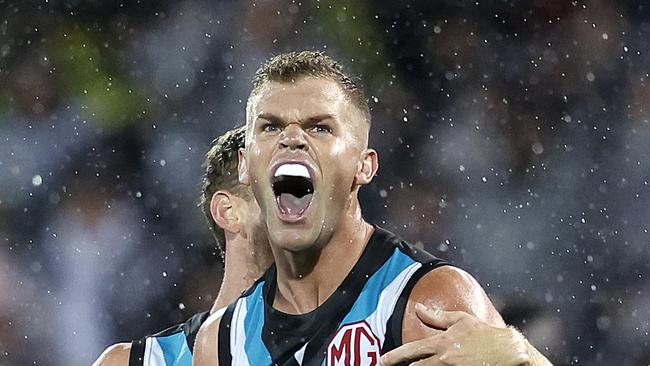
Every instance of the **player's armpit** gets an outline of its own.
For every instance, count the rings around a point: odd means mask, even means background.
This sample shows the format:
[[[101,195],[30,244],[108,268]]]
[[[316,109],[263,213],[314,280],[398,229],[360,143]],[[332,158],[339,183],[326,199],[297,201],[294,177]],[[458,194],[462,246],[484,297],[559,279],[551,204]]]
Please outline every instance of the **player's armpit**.
[[[224,312],[219,311],[209,316],[209,317],[202,325],[196,337],[194,346],[193,359],[193,366],[218,366],[218,336],[221,318]]]
[[[462,311],[470,314],[492,326],[499,327],[507,326],[480,285],[471,275],[461,269],[451,266],[443,266],[435,269],[423,276],[414,287],[409,297],[404,314],[402,340],[406,343],[430,336],[436,333],[434,329],[422,322],[415,310],[415,304],[420,303],[429,308],[453,311]]]
[[[107,348],[91,366],[128,366],[131,347],[131,343],[117,343]]]

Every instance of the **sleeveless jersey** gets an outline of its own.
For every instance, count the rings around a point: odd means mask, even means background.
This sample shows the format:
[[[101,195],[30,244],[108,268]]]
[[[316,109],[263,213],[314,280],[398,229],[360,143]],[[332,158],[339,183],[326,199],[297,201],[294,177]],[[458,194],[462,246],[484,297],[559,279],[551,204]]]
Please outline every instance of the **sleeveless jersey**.
[[[446,262],[407,243],[388,231],[375,226],[375,230],[361,256],[350,272],[333,294],[321,305],[309,313],[297,315],[288,314],[275,310],[272,306],[276,289],[276,269],[274,265],[246,292],[224,312],[220,323],[218,353],[220,366],[255,366],[272,365],[291,366],[378,365],[381,354],[401,345],[402,321],[407,301],[412,289],[421,277],[433,269],[446,264]]]
[[[153,335],[147,336],[131,343],[131,348],[129,362],[129,366],[192,366],[192,352],[195,338],[201,325],[209,317],[209,312],[196,313],[185,322],[175,325]]]

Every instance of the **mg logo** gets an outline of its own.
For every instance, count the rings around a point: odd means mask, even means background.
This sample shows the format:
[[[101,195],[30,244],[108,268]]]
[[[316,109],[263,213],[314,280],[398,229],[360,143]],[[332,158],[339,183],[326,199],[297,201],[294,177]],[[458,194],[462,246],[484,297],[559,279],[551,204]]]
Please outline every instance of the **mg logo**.
[[[381,345],[379,340],[365,320],[357,322],[343,325],[339,330],[328,347],[327,358],[327,366],[374,366],[378,365],[380,354]]]

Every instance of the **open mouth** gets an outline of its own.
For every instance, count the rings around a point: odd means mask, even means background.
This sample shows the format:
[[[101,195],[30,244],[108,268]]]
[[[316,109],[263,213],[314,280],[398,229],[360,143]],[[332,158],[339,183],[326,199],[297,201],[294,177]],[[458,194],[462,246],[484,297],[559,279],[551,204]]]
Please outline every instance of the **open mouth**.
[[[280,212],[284,215],[295,217],[300,217],[308,208],[312,200],[314,189],[311,177],[307,168],[303,164],[288,163],[280,166],[276,171],[272,180],[272,187]]]

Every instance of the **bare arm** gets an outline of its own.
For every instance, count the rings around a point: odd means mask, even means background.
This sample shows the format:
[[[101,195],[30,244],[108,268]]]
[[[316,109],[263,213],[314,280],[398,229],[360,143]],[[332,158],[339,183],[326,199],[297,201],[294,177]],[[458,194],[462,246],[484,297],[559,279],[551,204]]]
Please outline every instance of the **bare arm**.
[[[209,317],[201,327],[197,335],[194,346],[193,361],[193,365],[198,366],[218,366],[218,336],[220,323],[223,312],[217,312]]]
[[[527,366],[552,366],[552,363],[540,352],[521,334],[521,337],[525,343],[527,352],[529,359]],[[522,334],[517,331],[515,330],[517,333]]]
[[[130,353],[131,347],[131,343],[117,343],[107,348],[91,366],[128,366],[129,362]]]
[[[522,334],[512,327],[507,327],[481,287],[474,278],[462,270],[452,267],[441,267],[424,276],[418,283],[411,294],[404,319],[403,334],[404,344],[383,356],[381,363],[386,366],[408,361],[418,361],[414,364],[425,366],[460,365],[542,366],[552,364],[528,342]]]
[[[429,308],[452,311],[461,311],[470,314],[492,326],[504,328],[506,324],[491,302],[482,288],[474,278],[466,272],[458,268],[450,266],[443,266],[433,270],[421,278],[415,286],[409,297],[405,311],[403,322],[403,331],[402,336],[403,344],[432,335],[431,327],[421,321],[415,310],[415,305],[419,303]]]

